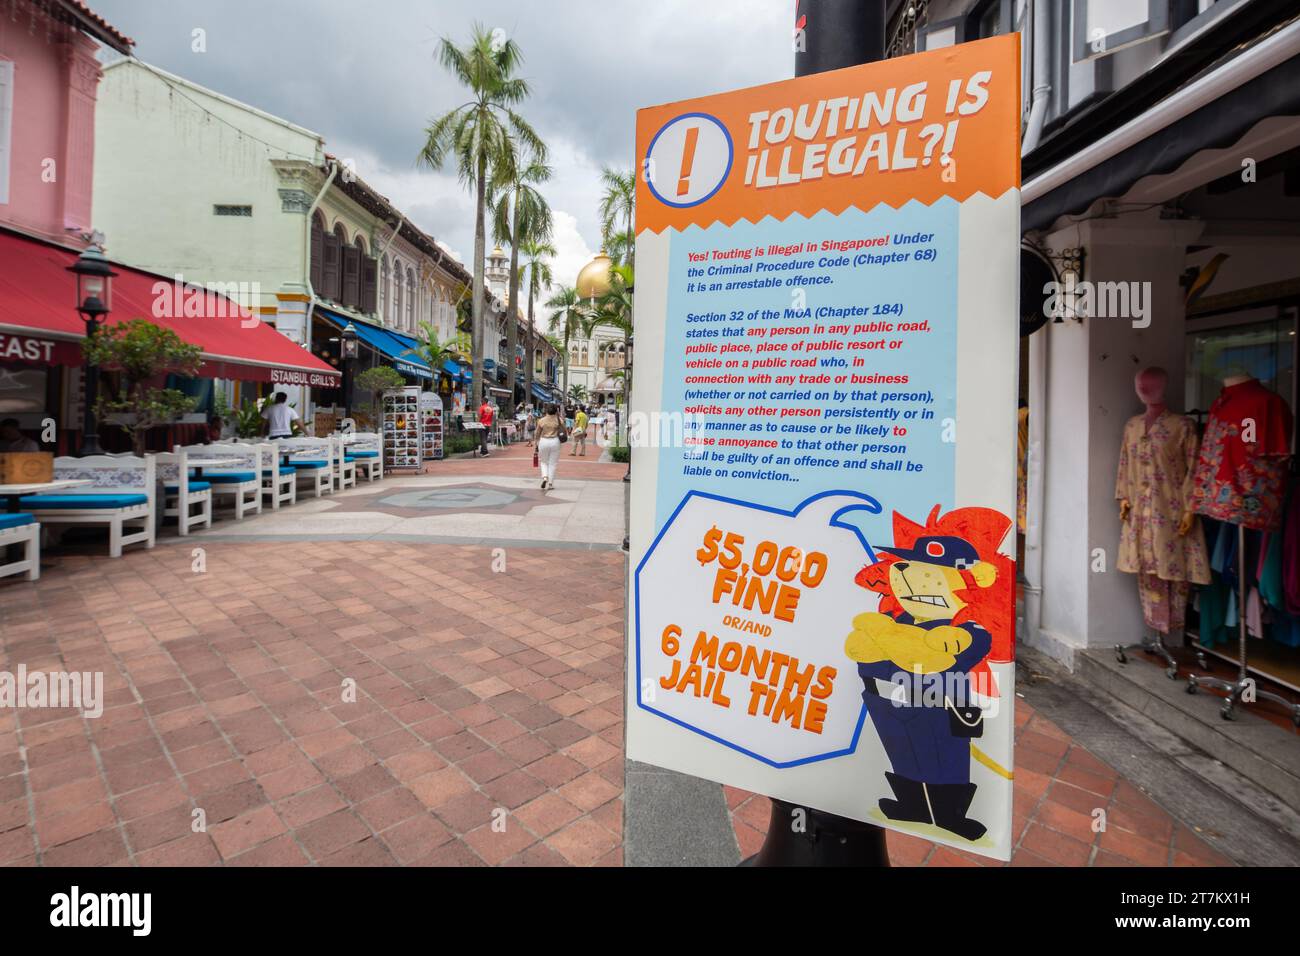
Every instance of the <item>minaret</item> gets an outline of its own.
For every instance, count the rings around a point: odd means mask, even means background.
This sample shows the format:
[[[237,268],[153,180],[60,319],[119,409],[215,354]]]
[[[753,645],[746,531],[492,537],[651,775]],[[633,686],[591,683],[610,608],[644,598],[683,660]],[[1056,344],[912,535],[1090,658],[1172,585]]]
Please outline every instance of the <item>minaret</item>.
[[[509,274],[508,257],[498,245],[487,258],[485,277],[488,287],[494,297],[504,302],[508,297]]]

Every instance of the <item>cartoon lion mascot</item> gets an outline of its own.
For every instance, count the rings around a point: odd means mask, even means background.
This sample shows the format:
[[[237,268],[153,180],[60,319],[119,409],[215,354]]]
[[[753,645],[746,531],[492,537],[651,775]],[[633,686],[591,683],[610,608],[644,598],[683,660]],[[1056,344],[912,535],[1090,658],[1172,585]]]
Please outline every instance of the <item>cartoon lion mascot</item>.
[[[1014,563],[997,551],[1012,521],[992,508],[959,508],[941,517],[936,505],[923,526],[894,513],[894,545],[875,546],[879,559],[863,568],[854,581],[881,596],[878,611],[856,615],[845,645],[846,654],[858,664],[865,704],[893,769],[885,774],[895,798],[879,800],[879,810],[890,820],[932,824],[972,842],[983,836],[987,827],[966,815],[977,789],[970,779],[971,740],[982,735],[983,710],[972,701],[972,679],[983,697],[997,695],[986,660],[1011,661],[1014,630]]]

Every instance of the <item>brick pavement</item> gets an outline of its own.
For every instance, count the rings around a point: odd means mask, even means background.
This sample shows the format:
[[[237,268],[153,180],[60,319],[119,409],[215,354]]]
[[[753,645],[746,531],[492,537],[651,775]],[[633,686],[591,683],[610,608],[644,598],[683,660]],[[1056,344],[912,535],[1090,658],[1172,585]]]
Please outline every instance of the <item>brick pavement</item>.
[[[1015,777],[1013,795],[1013,866],[1233,866],[1232,861],[1218,853],[1105,763],[1093,756],[1023,699],[1016,700]],[[1000,861],[939,845],[909,834],[892,832],[886,837],[892,866],[998,866]],[[725,792],[742,858],[750,856],[761,847],[769,824],[770,800],[729,786]],[[1106,831],[1092,832],[1095,808],[1106,810]]]
[[[540,472],[532,466],[533,448],[520,442],[501,448],[494,447],[486,459],[479,457],[456,458],[426,463],[423,471],[427,474],[445,476],[472,476],[476,478],[486,475],[513,477],[540,477]],[[582,480],[620,481],[627,472],[627,465],[613,462],[600,462],[601,448],[589,443],[586,456],[570,456],[571,444],[562,447],[557,469],[557,480],[575,479]]]
[[[0,862],[8,864],[425,864],[608,865],[622,862],[622,554],[510,548],[505,573],[491,574],[491,548],[317,541],[308,544],[209,542],[206,574],[192,572],[190,544],[130,551],[122,560],[65,554],[37,583],[0,582],[0,668],[104,671],[106,708],[98,720],[68,710],[20,709],[0,712]],[[206,832],[191,832],[196,809],[206,814]],[[356,681],[355,703],[342,699],[346,679]]]

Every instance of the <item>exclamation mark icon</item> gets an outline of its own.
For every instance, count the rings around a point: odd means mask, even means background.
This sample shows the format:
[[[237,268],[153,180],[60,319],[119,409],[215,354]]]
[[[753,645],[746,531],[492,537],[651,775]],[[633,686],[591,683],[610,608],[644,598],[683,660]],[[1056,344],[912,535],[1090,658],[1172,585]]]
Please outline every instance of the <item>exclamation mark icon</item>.
[[[683,156],[677,192],[678,197],[686,195],[689,191],[690,178],[697,144],[699,136],[699,126],[693,126],[687,130],[685,139]]]

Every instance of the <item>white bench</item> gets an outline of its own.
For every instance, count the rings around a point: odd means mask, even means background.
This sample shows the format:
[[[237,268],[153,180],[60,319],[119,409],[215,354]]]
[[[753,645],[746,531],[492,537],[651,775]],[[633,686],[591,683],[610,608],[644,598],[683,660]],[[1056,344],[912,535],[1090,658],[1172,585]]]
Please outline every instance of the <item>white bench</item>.
[[[157,480],[162,488],[162,517],[176,517],[178,535],[187,536],[192,525],[211,528],[213,515],[211,483],[205,480],[190,477],[188,461],[189,453],[182,447],[176,451],[155,455]]]
[[[258,446],[217,442],[205,445],[177,446],[175,452],[186,451],[191,458],[208,460],[221,459],[221,465],[207,465],[202,470],[202,480],[210,483],[214,507],[222,497],[231,499],[235,520],[242,520],[247,512],[262,513],[262,500],[261,455]]]
[[[148,550],[155,545],[155,506],[156,486],[155,457],[148,453],[142,458],[132,455],[101,455],[82,458],[61,457],[54,460],[54,479],[90,481],[89,487],[81,488],[74,494],[52,494],[27,496],[19,500],[22,510],[32,515],[43,525],[107,525],[110,533],[109,552],[111,557],[120,557],[124,546],[143,542]]]
[[[22,574],[31,582],[40,578],[40,524],[28,513],[0,513],[0,577]],[[17,547],[22,546],[24,556],[19,560],[6,563],[7,550],[10,546]]]
[[[383,446],[381,434],[373,432],[354,432],[342,435],[345,455],[353,457],[359,474],[369,482],[383,479]]]
[[[316,498],[334,491],[338,442],[331,438],[296,437],[272,440],[271,444],[275,445],[279,454],[288,456],[286,463],[295,469],[297,483],[307,482]]]
[[[270,442],[240,442],[258,448],[261,458],[261,488],[264,499],[269,500],[272,510],[278,510],[282,504],[291,505],[296,504],[297,472],[292,467],[281,465],[278,447]]]

